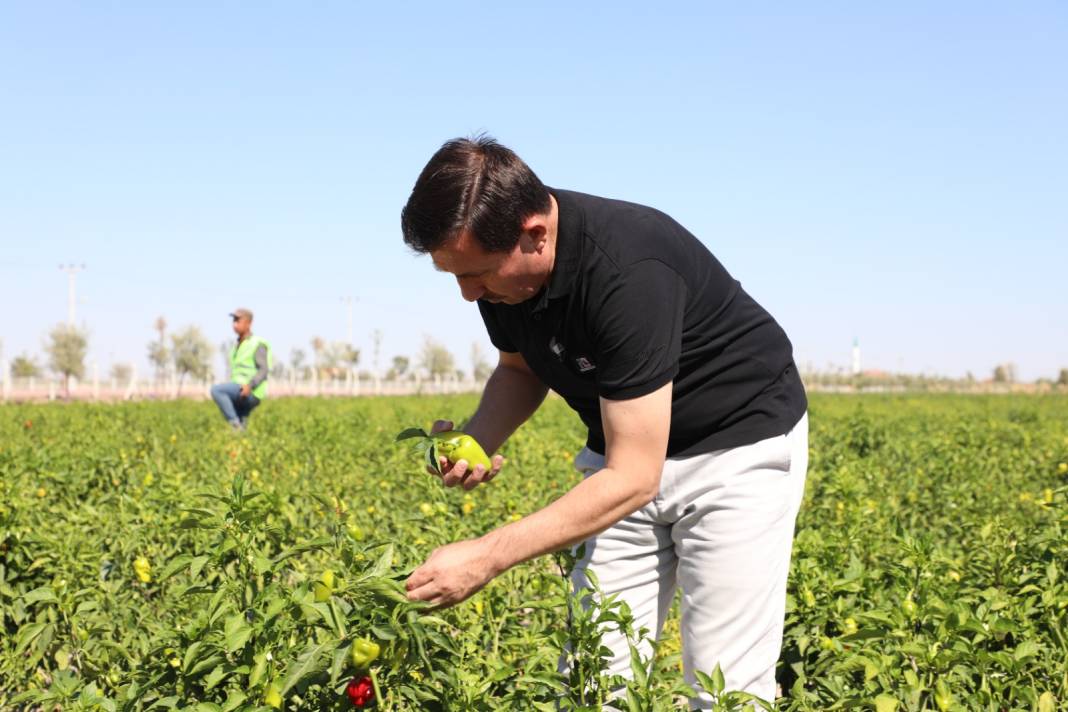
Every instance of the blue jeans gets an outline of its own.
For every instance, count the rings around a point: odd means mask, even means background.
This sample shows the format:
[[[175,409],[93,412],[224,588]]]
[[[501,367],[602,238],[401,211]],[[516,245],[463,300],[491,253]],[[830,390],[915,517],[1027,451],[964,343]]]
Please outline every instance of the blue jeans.
[[[215,384],[211,389],[211,395],[218,406],[222,414],[231,425],[242,428],[247,427],[249,415],[254,408],[259,405],[260,400],[251,394],[245,398],[240,395],[241,385],[232,383]]]

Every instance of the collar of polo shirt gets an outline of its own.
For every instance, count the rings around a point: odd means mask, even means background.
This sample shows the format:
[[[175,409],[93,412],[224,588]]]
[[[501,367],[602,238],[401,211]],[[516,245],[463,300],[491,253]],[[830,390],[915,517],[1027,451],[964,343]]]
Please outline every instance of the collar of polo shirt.
[[[547,188],[557,202],[558,212],[554,262],[547,289],[543,289],[531,312],[537,312],[545,309],[550,299],[554,299],[567,295],[573,287],[582,255],[584,227],[584,216],[579,206],[574,203],[569,196]]]

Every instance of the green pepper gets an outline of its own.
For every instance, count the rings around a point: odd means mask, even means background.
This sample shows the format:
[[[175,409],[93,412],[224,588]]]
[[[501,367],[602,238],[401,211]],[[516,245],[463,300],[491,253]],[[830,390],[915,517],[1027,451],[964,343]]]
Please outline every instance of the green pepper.
[[[325,570],[321,576],[321,580],[313,583],[313,590],[316,602],[324,602],[330,599],[334,591],[335,577],[332,570]]]
[[[380,655],[380,645],[366,638],[360,638],[354,641],[351,651],[351,659],[354,666],[358,669],[364,669]]]
[[[273,682],[267,687],[263,699],[265,705],[276,709],[281,708],[283,702],[279,686]]]
[[[420,438],[419,448],[424,449],[424,456],[427,466],[439,474],[443,474],[439,458],[444,457],[448,462],[455,464],[464,459],[468,463],[469,471],[473,471],[477,465],[482,465],[488,472],[492,467],[491,461],[479,443],[471,436],[460,431],[446,431],[429,434],[418,428],[410,428],[396,435],[395,443],[412,438]]]

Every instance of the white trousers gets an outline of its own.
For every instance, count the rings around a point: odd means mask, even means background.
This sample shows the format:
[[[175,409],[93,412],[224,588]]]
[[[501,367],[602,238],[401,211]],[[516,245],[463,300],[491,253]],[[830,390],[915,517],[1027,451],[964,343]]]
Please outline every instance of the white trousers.
[[[681,589],[681,629],[685,680],[695,685],[694,669],[710,674],[718,663],[723,671],[727,690],[742,690],[773,701],[776,693],[775,670],[782,643],[786,588],[796,517],[803,494],[808,462],[808,419],[806,413],[791,432],[748,445],[665,462],[659,495],[649,504],[586,542],[586,552],[572,576],[576,588],[587,586],[582,569],[592,568],[605,595],[617,594],[632,609],[636,630],[645,627],[658,638],[673,599],[676,583]],[[615,653],[609,672],[630,676],[630,652],[622,633],[605,629],[603,643]],[[575,458],[575,468],[587,477],[603,467],[604,457],[584,448]],[[690,702],[697,709],[711,709],[710,696],[704,692]],[[638,648],[647,659],[652,653],[649,642]]]

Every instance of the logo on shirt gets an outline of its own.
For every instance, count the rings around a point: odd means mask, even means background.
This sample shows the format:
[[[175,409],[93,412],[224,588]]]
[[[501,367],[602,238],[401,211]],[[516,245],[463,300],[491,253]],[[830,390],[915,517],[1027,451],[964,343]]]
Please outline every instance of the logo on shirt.
[[[585,373],[594,370],[597,366],[584,356],[580,356],[574,360],[575,365],[581,373]]]
[[[550,338],[549,346],[549,350],[557,359],[562,361],[566,350],[565,346],[557,340],[555,336]]]

